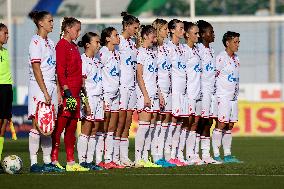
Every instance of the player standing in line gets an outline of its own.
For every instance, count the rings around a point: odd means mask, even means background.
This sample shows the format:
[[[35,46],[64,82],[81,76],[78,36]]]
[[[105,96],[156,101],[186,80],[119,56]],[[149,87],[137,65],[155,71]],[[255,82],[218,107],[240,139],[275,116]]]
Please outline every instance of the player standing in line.
[[[171,79],[172,77],[172,122],[168,129],[168,134],[167,139],[165,145],[165,157],[167,158],[169,153],[171,154],[170,157],[169,163],[175,164],[178,166],[183,166],[188,165],[182,160],[177,159],[177,153],[181,132],[181,127],[183,123],[183,119],[188,116],[188,108],[186,102],[186,65],[184,61],[184,50],[183,46],[180,42],[180,39],[184,37],[184,26],[183,22],[177,19],[172,19],[168,24],[168,28],[169,28],[171,40],[167,44],[169,51],[170,63],[172,66]]]
[[[156,31],[157,35],[157,51],[158,81],[158,85],[164,100],[164,106],[161,108],[156,127],[154,135],[154,141],[151,145],[151,149],[155,148],[154,149],[154,153],[152,149],[152,154],[157,154],[156,160],[154,159],[155,163],[164,167],[170,167],[175,166],[175,164],[171,164],[165,160],[164,153],[164,148],[165,142],[166,132],[170,123],[171,118],[172,102],[171,104],[172,99],[171,90],[171,66],[169,58],[169,51],[166,43],[164,42],[167,37],[169,32],[168,27],[168,21],[161,19],[156,19],[152,24]]]
[[[29,119],[32,119],[32,124],[33,128],[30,130],[29,137],[29,148],[31,164],[30,171],[35,173],[42,172],[61,172],[64,170],[59,167],[51,163],[51,158],[52,140],[51,136],[45,136],[40,133],[37,128],[36,123],[35,117],[37,110],[37,106],[38,102],[44,102],[49,105],[49,104],[53,104],[55,108],[55,114],[57,114],[58,101],[58,97],[61,97],[57,89],[56,74],[55,72],[56,68],[55,49],[53,41],[47,35],[52,32],[53,28],[53,18],[49,12],[43,11],[34,11],[29,14],[29,16],[34,22],[37,28],[37,32],[32,38],[29,47],[29,72],[30,77],[29,84],[28,107],[28,111]],[[40,166],[37,162],[37,156],[40,144],[43,152],[43,157],[44,165]]]
[[[61,167],[58,161],[58,157],[60,142],[61,134],[65,128],[64,139],[67,160],[66,171],[88,171],[89,169],[81,166],[77,163],[75,163],[74,154],[75,143],[76,139],[75,134],[77,127],[77,122],[80,117],[80,92],[83,85],[82,78],[82,62],[78,47],[74,42],[80,35],[81,25],[80,21],[72,17],[64,17],[61,28],[61,32],[60,39],[56,46],[56,70],[60,87],[60,91],[62,92],[63,100],[63,105],[59,109],[58,117],[58,121],[52,136],[53,141],[52,150],[52,162],[59,167]]]
[[[201,60],[202,69],[201,82],[201,92],[202,96],[201,101],[201,114],[202,120],[201,118],[200,123],[198,126],[198,130],[196,138],[196,144],[195,151],[196,159],[199,159],[199,144],[201,139],[202,158],[202,162],[206,164],[220,164],[220,162],[214,160],[210,155],[210,127],[212,126],[213,120],[210,116],[211,114],[210,109],[212,105],[212,98],[214,93],[215,87],[215,78],[216,72],[215,57],[214,50],[210,47],[210,43],[214,42],[215,37],[213,28],[211,24],[203,20],[199,20],[197,23],[199,30],[200,39],[199,37],[198,49]]]
[[[186,142],[186,158],[190,164],[200,164],[199,159],[195,157],[194,151],[196,138],[196,132],[198,123],[201,113],[201,105],[200,101],[201,95],[201,89],[200,85],[202,68],[201,70],[201,58],[197,49],[196,44],[198,42],[199,34],[199,29],[195,23],[189,22],[184,22],[185,34],[184,36],[187,44],[184,44],[187,75],[187,93],[189,113],[188,129],[189,133]],[[183,159],[183,152],[184,146],[180,147],[179,145],[179,150],[178,155],[179,159]]]
[[[91,170],[102,170],[102,168],[96,165],[93,161],[94,153],[96,148],[97,140],[96,134],[99,128],[100,122],[104,121],[104,107],[102,85],[102,66],[98,59],[95,57],[100,47],[100,39],[97,34],[92,32],[88,32],[83,36],[81,41],[77,42],[79,47],[84,47],[85,51],[81,56],[82,62],[83,90],[86,94],[86,98],[82,93],[83,99],[84,97],[81,109],[81,118],[82,122],[81,133],[78,138],[77,145],[78,157],[80,165]]]
[[[122,11],[121,15],[123,18],[122,24],[123,28],[122,34],[118,37],[120,37],[119,51],[120,55],[120,88],[119,117],[117,131],[115,135],[114,146],[114,152],[113,156],[116,161],[120,161],[123,166],[130,167],[134,166],[134,163],[130,160],[128,156],[129,144],[129,131],[132,121],[132,116],[136,106],[137,97],[136,92],[136,64],[137,64],[136,60],[137,52],[136,45],[133,39],[136,35],[139,29],[140,22],[137,18]]]
[[[221,161],[219,149],[222,143],[224,151],[224,163],[242,163],[237,158],[231,155],[232,131],[234,123],[238,121],[238,105],[239,83],[239,76],[240,62],[238,57],[236,53],[238,51],[240,40],[239,41],[240,33],[229,31],[224,34],[222,41],[225,47],[225,51],[221,52],[216,59],[217,76],[216,89],[216,94],[218,102],[218,128],[215,128],[212,135],[212,143],[214,154],[214,158],[219,161]]]
[[[119,85],[120,63],[120,56],[118,50],[116,49],[116,45],[119,45],[120,42],[119,35],[114,27],[108,27],[103,30],[101,34],[101,43],[102,47],[99,52],[100,60],[102,64],[102,75],[103,93],[105,104],[105,118],[104,129],[107,134],[105,141],[105,152],[104,157],[105,163],[102,162],[98,165],[107,169],[114,168],[124,168],[124,166],[120,166],[119,158],[117,162],[113,157],[114,145],[114,136],[117,128],[119,107]]]
[[[7,43],[8,39],[8,30],[7,26],[2,23],[0,23],[0,160],[1,162],[1,157],[3,149],[4,143],[4,139],[6,127],[9,121],[11,121],[12,115],[12,107],[13,95],[12,84],[13,84],[11,71],[10,66],[9,54],[6,48],[2,46]],[[0,172],[1,173],[3,173],[3,168],[0,162]]]
[[[159,112],[159,98],[161,97],[158,90],[157,77],[157,70],[158,72],[157,63],[157,56],[152,48],[157,39],[156,38],[156,32],[154,28],[150,25],[142,25],[141,28],[138,44],[139,46],[137,56],[137,81],[139,86],[137,89],[137,104],[139,125],[137,131],[135,139],[135,161],[137,166],[144,167],[160,167],[162,166],[152,163],[150,158],[148,159],[148,151],[151,140],[146,143],[146,139],[147,135],[151,135],[150,130],[150,122],[153,116],[153,114]]]

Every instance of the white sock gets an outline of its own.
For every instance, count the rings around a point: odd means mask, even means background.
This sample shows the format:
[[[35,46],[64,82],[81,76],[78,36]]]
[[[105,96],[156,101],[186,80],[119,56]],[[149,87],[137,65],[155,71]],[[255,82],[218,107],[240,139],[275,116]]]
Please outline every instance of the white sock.
[[[104,159],[106,163],[110,163],[113,159],[112,158],[114,143],[114,135],[113,137],[114,132],[107,132],[107,135],[105,141],[105,150]]]
[[[52,144],[52,140],[51,136],[47,136],[41,135],[40,137],[42,152],[43,150],[43,160],[45,164],[47,164],[51,163],[51,156]]]
[[[159,158],[160,160],[158,152],[158,139],[161,128],[161,121],[157,121],[157,123],[152,133],[153,139],[152,137],[151,148],[151,154],[153,158],[154,162],[156,162]]]
[[[160,136],[159,134],[157,142],[158,144],[158,151],[159,159],[163,158],[163,153],[165,142],[165,135],[168,128],[168,123],[162,123],[161,129],[160,132]]]
[[[81,133],[78,138],[77,144],[77,148],[78,156],[79,163],[86,162],[86,156],[88,145],[89,136],[86,135]]]
[[[175,159],[177,155],[177,151],[179,143],[179,140],[181,132],[181,125],[182,124],[178,123],[177,122],[175,130],[173,132],[172,143],[171,158],[171,159]]]
[[[150,126],[150,122],[139,121],[139,123],[135,139],[135,160],[137,163],[140,159],[141,161],[143,148],[145,142],[146,136],[147,131],[148,131]]]
[[[29,148],[31,164],[32,165],[37,163],[37,156],[39,148],[40,142],[40,135],[38,131],[34,129],[31,129],[29,133]]]
[[[124,160],[128,160],[129,159],[128,156],[129,143],[129,139],[127,138],[121,138],[120,145],[120,158]]]
[[[224,152],[224,156],[232,155],[231,154],[231,149],[232,139],[232,135],[231,130],[223,130],[222,144],[223,146]]]
[[[206,158],[210,157],[210,137],[201,136],[201,146],[202,154],[202,158]]]
[[[189,132],[186,142],[186,157],[189,161],[190,158],[193,158],[195,153],[194,153],[196,138],[196,131],[189,131]]]
[[[87,150],[86,157],[86,162],[88,163],[92,163],[94,159],[94,155],[96,148],[97,141],[96,139],[96,135],[93,135],[89,137]]]
[[[119,153],[120,147],[120,139],[121,141],[120,137],[114,137],[114,145],[113,156],[113,160],[114,162],[118,162],[120,159],[119,154],[120,156],[120,151]]]
[[[145,160],[143,161],[148,161],[149,154],[148,154],[151,148],[151,144],[153,136],[153,132],[155,127],[155,124],[150,124],[150,127],[147,133],[146,134],[145,143],[144,148],[142,154],[142,158]]]
[[[97,132],[96,135],[97,144],[96,145],[96,164],[100,164],[98,163],[102,162],[102,159],[104,151],[104,136],[105,134],[101,132]]]
[[[212,145],[214,156],[214,157],[218,157],[220,156],[220,152],[219,150],[221,145],[222,137],[222,130],[218,129],[214,129],[212,135]]]
[[[196,136],[195,144],[194,153],[196,157],[199,157],[199,153],[200,139],[200,134],[197,133]]]
[[[178,153],[177,157],[181,160],[184,160],[184,150],[186,139],[187,131],[186,129],[182,129],[180,136],[178,149]]]
[[[171,158],[172,142],[173,133],[176,127],[176,123],[169,123],[168,128],[166,134],[165,149],[164,154],[165,152],[165,158],[166,160],[170,160]]]

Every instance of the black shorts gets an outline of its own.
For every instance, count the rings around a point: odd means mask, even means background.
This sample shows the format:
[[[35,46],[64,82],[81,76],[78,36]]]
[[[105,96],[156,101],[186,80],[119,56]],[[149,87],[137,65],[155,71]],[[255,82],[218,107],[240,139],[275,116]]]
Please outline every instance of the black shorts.
[[[13,94],[12,85],[10,84],[0,84],[0,119],[10,119],[12,116],[12,110]]]

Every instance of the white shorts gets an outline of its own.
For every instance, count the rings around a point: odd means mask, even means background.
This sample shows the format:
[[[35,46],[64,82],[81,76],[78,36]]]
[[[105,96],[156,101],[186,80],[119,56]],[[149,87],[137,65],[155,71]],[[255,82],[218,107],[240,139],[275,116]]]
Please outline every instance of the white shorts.
[[[121,87],[120,90],[119,106],[119,110],[123,110],[128,111],[126,110],[135,111],[136,107],[137,97],[136,89],[130,89],[126,87]]]
[[[234,123],[238,121],[238,101],[232,101],[228,100],[221,98],[223,99],[218,98],[218,121],[220,122],[227,123],[231,122]]]
[[[202,93],[201,102],[201,117],[205,118],[209,118],[210,114],[210,110],[212,98],[213,95],[209,93]]]
[[[104,102],[102,98],[102,96],[90,96],[92,97],[88,97],[88,101],[90,106],[91,111],[91,115],[87,116],[85,113],[85,112],[81,105],[81,119],[85,118],[86,120],[91,121],[103,121],[104,119]]]
[[[28,96],[28,118],[31,119],[35,117],[37,106],[38,101],[45,102],[45,98],[43,93],[40,88],[37,82],[32,80],[33,81],[29,81]],[[55,118],[57,117],[58,109],[58,103],[57,86],[55,82],[46,82],[45,80],[45,86],[46,84],[47,91],[51,98],[51,103],[54,104],[55,112]]]
[[[142,94],[138,94],[137,103],[137,108],[138,112],[145,111],[149,113],[159,112],[160,111],[159,98],[155,97],[150,97],[151,103],[151,107],[149,108],[147,107],[146,109],[144,106],[144,96]]]
[[[213,118],[217,118],[218,116],[218,101],[216,95],[213,95],[211,100],[210,113],[209,117]]]
[[[108,112],[118,112],[119,110],[119,94],[105,93],[103,94],[105,105],[105,111]]]
[[[172,115],[175,117],[188,117],[189,115],[188,111],[189,109],[188,102],[186,94],[180,93],[172,93]]]
[[[189,115],[200,116],[201,114],[201,102],[202,101],[198,100],[187,98],[188,104],[188,113]]]
[[[162,108],[160,113],[163,114],[168,113],[172,113],[172,95],[171,93],[167,93],[161,92],[162,95],[164,99],[165,104],[163,108]]]

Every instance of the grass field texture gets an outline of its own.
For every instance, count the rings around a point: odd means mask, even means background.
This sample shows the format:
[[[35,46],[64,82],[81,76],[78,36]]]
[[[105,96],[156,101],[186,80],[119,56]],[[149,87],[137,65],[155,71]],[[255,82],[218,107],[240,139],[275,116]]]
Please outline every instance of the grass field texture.
[[[15,154],[22,158],[24,164],[24,168],[21,174],[17,175],[0,174],[0,189],[29,188],[44,189],[46,188],[51,189],[56,188],[67,189],[78,188],[82,189],[97,188],[125,188],[123,189],[134,188],[136,189],[141,188],[171,188],[178,189],[193,188],[191,189],[202,188],[226,188],[230,189],[239,188],[284,188],[284,138],[278,137],[266,137],[244,138],[233,138],[233,154],[245,162],[241,164],[207,165],[170,168],[137,168],[117,170],[94,171],[83,173],[74,172],[76,173],[34,174],[29,174],[29,168],[30,164],[29,160],[28,145],[28,139],[23,139],[15,141],[7,140],[5,141],[3,158],[7,155]],[[131,140],[130,147],[130,158],[134,159],[134,140]],[[62,146],[60,155],[61,163],[65,164],[65,156],[64,147]],[[42,156],[40,152],[38,160],[41,162]]]

